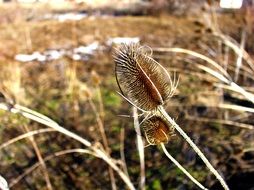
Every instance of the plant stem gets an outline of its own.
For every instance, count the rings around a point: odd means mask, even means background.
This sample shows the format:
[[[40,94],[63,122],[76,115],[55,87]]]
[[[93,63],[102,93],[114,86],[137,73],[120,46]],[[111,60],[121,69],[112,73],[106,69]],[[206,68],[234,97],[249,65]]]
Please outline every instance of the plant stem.
[[[99,127],[99,130],[101,134],[103,144],[108,155],[110,155],[111,150],[110,150],[107,138],[105,131],[104,125],[103,122],[103,118],[102,120],[104,114],[101,114],[102,112],[99,113],[94,103],[91,98],[88,99],[90,106],[91,106],[94,113],[95,114],[97,123]],[[108,166],[110,181],[111,179],[111,184],[112,190],[116,190],[117,188],[116,186],[116,182],[112,168],[109,166]],[[100,104],[102,107],[101,109],[103,110],[102,97],[100,100]]]
[[[203,161],[208,168],[215,176],[218,179],[222,186],[225,190],[229,190],[229,188],[224,180],[214,167],[213,167],[205,156],[197,146],[190,138],[180,127],[181,126],[177,125],[175,121],[170,117],[162,106],[159,106],[158,109],[160,112],[166,119],[180,134],[189,144],[198,155]]]
[[[166,149],[166,148],[162,142],[161,145],[161,146],[165,154],[179,169],[192,181],[198,186],[202,189],[205,190],[209,190],[206,188],[193,177],[187,170],[170,155]]]
[[[40,151],[38,145],[35,140],[33,136],[31,136],[27,138],[30,140],[30,141],[34,149],[35,153],[42,168],[42,171],[45,179],[46,185],[48,190],[53,190],[50,180],[50,179],[47,167]],[[25,133],[30,132],[30,131],[28,127],[29,126],[24,125]]]
[[[144,144],[141,135],[140,125],[138,119],[138,113],[137,108],[133,106],[133,112],[134,124],[135,130],[137,134],[136,135],[136,142],[139,155],[140,163],[140,188],[141,190],[145,190],[145,184],[146,180],[145,175],[145,159],[144,148]]]

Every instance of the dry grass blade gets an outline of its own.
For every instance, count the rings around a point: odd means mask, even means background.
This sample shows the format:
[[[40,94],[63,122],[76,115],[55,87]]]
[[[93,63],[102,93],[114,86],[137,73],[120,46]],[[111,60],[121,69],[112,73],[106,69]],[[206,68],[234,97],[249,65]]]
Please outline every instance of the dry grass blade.
[[[99,112],[93,101],[91,97],[88,97],[88,100],[91,107],[96,117],[96,119],[99,129],[102,139],[103,145],[108,155],[110,155],[111,151],[107,138],[105,130],[104,121],[104,115],[105,117],[104,109],[103,100],[100,87],[101,79],[99,75],[94,71],[92,71],[91,74],[91,79],[93,84],[96,88],[98,96],[99,104]],[[117,189],[116,184],[114,173],[111,167],[109,166],[108,168],[110,180],[111,180],[111,184],[112,190],[116,190]]]
[[[215,61],[204,55],[191,50],[180,48],[153,48],[154,51],[165,52],[169,52],[182,53],[194,56],[195,57],[199,58],[205,61],[213,66],[217,69],[230,80],[231,80],[231,78],[227,72],[217,63]]]
[[[220,73],[210,68],[200,64],[196,64],[199,69],[206,71],[206,72],[211,74],[212,75],[223,82],[228,84],[229,82],[230,84],[230,80],[229,80],[224,76]]]
[[[237,98],[242,100],[245,99],[243,95],[239,94],[239,92],[237,91],[238,90],[229,85],[223,83],[217,82],[219,83],[214,82],[213,85],[214,86],[219,88],[222,89],[229,91],[232,91],[232,95],[235,97],[237,97]],[[247,87],[241,86],[241,88],[246,89],[244,90],[248,91],[253,94],[254,92],[252,88],[251,87]]]
[[[241,94],[247,99],[253,103],[254,103],[254,94],[251,93],[246,91],[246,90],[241,87],[235,83],[230,80],[229,80],[225,77],[216,71],[215,71],[212,69],[208,67],[201,65],[198,64],[197,67],[203,70],[212,75],[218,79],[229,85],[233,90]]]
[[[253,108],[241,106],[237,105],[229,104],[222,103],[217,106],[220,108],[234,110],[240,112],[247,112],[254,113],[254,109]]]
[[[52,186],[50,180],[48,170],[43,158],[40,150],[39,147],[36,142],[33,136],[29,136],[31,137],[28,137],[28,139],[31,143],[32,147],[33,145],[34,150],[39,162],[40,162],[40,163],[44,177],[46,182],[47,188],[48,190],[52,190]],[[25,125],[24,127],[26,132],[29,132],[30,131],[28,127],[28,126]]]
[[[249,124],[242,123],[228,120],[217,119],[213,118],[197,117],[190,116],[186,116],[186,119],[191,120],[193,120],[203,122],[216,123],[226,125],[234,126],[245,129],[253,130],[254,128],[254,126]]]
[[[241,50],[240,45],[235,42],[234,41],[233,39],[221,33],[215,32],[213,34],[221,39],[222,39],[223,43],[232,49],[237,55],[241,55],[242,53],[242,58],[247,62],[249,66],[252,70],[253,72],[254,70],[254,63],[252,59],[248,53],[243,49],[244,50]]]
[[[244,47],[246,38],[246,33],[244,30],[242,33],[242,37],[240,47],[240,51],[238,55],[236,63],[235,72],[234,81],[237,81],[239,76],[239,72],[242,66],[242,60]]]
[[[53,120],[49,119],[49,118],[45,120],[37,115],[42,115],[34,111],[26,112],[25,112],[19,109],[15,105],[10,109],[9,105],[4,103],[0,103],[0,109],[7,111],[10,111],[11,113],[20,114],[25,117],[32,120],[52,128],[68,137],[69,137],[81,143],[91,149],[91,150],[108,164],[116,171],[128,187],[129,189],[134,190],[135,190],[135,188],[128,177],[125,174],[116,164],[111,157],[110,158],[106,152],[96,147],[92,146],[91,142],[90,142],[84,138],[70,131],[59,125],[55,122],[48,122]],[[33,113],[35,114],[31,114],[31,112]]]
[[[163,105],[166,100],[173,95],[174,89],[176,84],[175,79],[173,82],[169,75],[161,65],[145,53],[142,47],[137,44],[128,44],[130,45],[123,44],[116,52],[114,57],[116,66],[115,67],[115,71],[117,82],[122,93],[126,97],[132,102],[135,106],[143,111],[151,111],[156,109],[158,105]]]
[[[156,48],[153,50],[158,51],[170,52],[183,53],[188,54],[193,56],[204,60],[219,70],[217,71],[216,71],[208,67],[203,65],[197,64],[198,68],[199,68],[209,73],[218,79],[231,86],[236,91],[240,93],[253,103],[254,103],[254,95],[248,92],[238,85],[236,83],[232,82],[232,80],[228,73],[226,72],[224,68],[223,68],[217,63],[211,59],[203,55],[191,50],[179,48]]]
[[[67,149],[69,150],[65,150],[57,152],[52,155],[50,155],[44,158],[44,162],[47,162],[56,157],[62,156],[63,155],[75,153],[88,154],[92,155],[96,157],[99,157],[95,153],[89,150],[85,149]],[[14,180],[10,183],[10,187],[12,187],[16,185],[21,180],[25,177],[31,173],[41,165],[40,161],[39,163],[38,161],[37,163],[28,168],[25,172],[20,175]]]
[[[120,155],[122,163],[123,171],[125,172],[126,176],[130,177],[129,176],[128,170],[125,157],[124,148],[124,142],[125,132],[124,128],[121,128],[120,137]]]
[[[57,124],[55,121],[44,115],[28,108],[20,105],[19,104],[15,104],[15,107],[18,109],[31,114],[34,115],[36,115],[38,117],[51,123],[53,123]]]
[[[254,152],[254,147],[249,147],[251,148],[247,148],[243,150],[244,153],[249,152]]]
[[[99,112],[98,112],[94,103],[91,98],[88,98],[89,103],[95,115],[96,115],[96,119],[99,129],[102,139],[103,144],[108,155],[110,155],[111,150],[110,149],[107,138],[105,131],[104,125],[102,119],[102,117],[100,115],[103,115],[101,114],[99,115]],[[109,169],[109,174],[111,181],[112,190],[116,190],[117,188],[116,189],[116,184],[114,174],[112,169],[109,165],[108,171]],[[102,105],[102,102],[99,104]],[[102,100],[101,98],[100,100]]]
[[[33,136],[37,134],[47,133],[49,132],[53,132],[57,130],[51,128],[47,128],[45,129],[41,129],[27,132],[27,133],[21,135],[9,140],[6,142],[0,145],[0,150],[7,147],[12,144],[23,139]]]

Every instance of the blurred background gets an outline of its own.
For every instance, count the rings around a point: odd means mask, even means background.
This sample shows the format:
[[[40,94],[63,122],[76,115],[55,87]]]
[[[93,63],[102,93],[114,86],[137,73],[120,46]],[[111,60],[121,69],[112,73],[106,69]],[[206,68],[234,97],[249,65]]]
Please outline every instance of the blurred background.
[[[139,153],[136,147],[136,132],[133,126],[132,107],[122,97],[117,94],[118,88],[115,80],[113,54],[115,47],[122,43],[139,43],[172,74],[179,76],[179,83],[175,95],[164,105],[167,111],[200,148],[226,181],[231,190],[249,190],[254,189],[254,70],[254,24],[254,0],[204,1],[200,0],[57,0],[0,0],[0,103],[9,106],[9,111],[0,110],[0,173],[7,181],[11,189],[20,190],[28,189],[35,190],[48,189],[67,190],[114,189],[113,181],[118,189],[128,189],[117,173],[112,171],[104,161],[92,155],[67,150],[83,149],[87,147],[61,133],[50,131],[46,126],[10,111],[14,105],[21,105],[36,111],[52,119],[60,125],[90,141],[94,145],[103,148],[126,174],[138,190],[140,179],[140,168]],[[140,189],[157,190],[188,190],[198,189],[163,153],[159,146],[150,146],[145,148],[145,187]],[[210,189],[222,189],[217,181],[190,147],[180,136],[176,134],[166,146],[171,155],[177,160],[197,179]],[[15,138],[32,131],[37,132],[34,136]],[[146,140],[143,136],[144,143],[147,144]]]

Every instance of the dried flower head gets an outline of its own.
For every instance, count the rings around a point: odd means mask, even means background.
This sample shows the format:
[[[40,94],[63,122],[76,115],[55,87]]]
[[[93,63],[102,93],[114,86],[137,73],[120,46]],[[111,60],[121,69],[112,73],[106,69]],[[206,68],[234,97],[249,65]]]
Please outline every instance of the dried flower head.
[[[149,144],[154,145],[156,145],[162,143],[167,143],[174,134],[174,128],[170,126],[169,125],[163,118],[162,116],[155,115],[148,119],[144,121],[144,122],[142,125],[146,138]]]
[[[114,57],[116,66],[115,69],[116,79],[119,87],[123,96],[125,96],[129,101],[131,103],[138,108],[143,111],[150,111],[155,110],[159,106],[164,104],[173,94],[177,83],[175,79],[172,81],[170,76],[164,67],[163,67],[156,61],[152,58],[145,52],[143,47],[138,44],[133,44],[123,44],[116,52]]]

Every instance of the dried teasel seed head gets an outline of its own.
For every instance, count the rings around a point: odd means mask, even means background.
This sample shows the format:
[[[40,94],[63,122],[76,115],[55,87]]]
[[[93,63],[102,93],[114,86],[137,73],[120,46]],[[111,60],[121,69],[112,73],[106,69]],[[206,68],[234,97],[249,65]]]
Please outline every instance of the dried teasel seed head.
[[[174,137],[174,128],[168,125],[168,123],[164,120],[162,116],[152,116],[152,117],[144,121],[142,125],[143,130],[145,134],[147,140],[149,144],[153,145],[157,145],[161,143],[168,143],[168,142],[173,135]]]
[[[125,96],[128,101],[138,108],[143,111],[150,111],[155,110],[158,106],[163,105],[165,101],[169,99],[173,94],[176,87],[176,83],[175,79],[172,81],[170,76],[167,72],[165,68],[163,67],[146,53],[145,52],[143,47],[138,44],[131,43],[133,44],[125,44],[121,45],[119,49],[115,53],[114,57],[115,63],[115,73],[117,82],[123,96]]]

